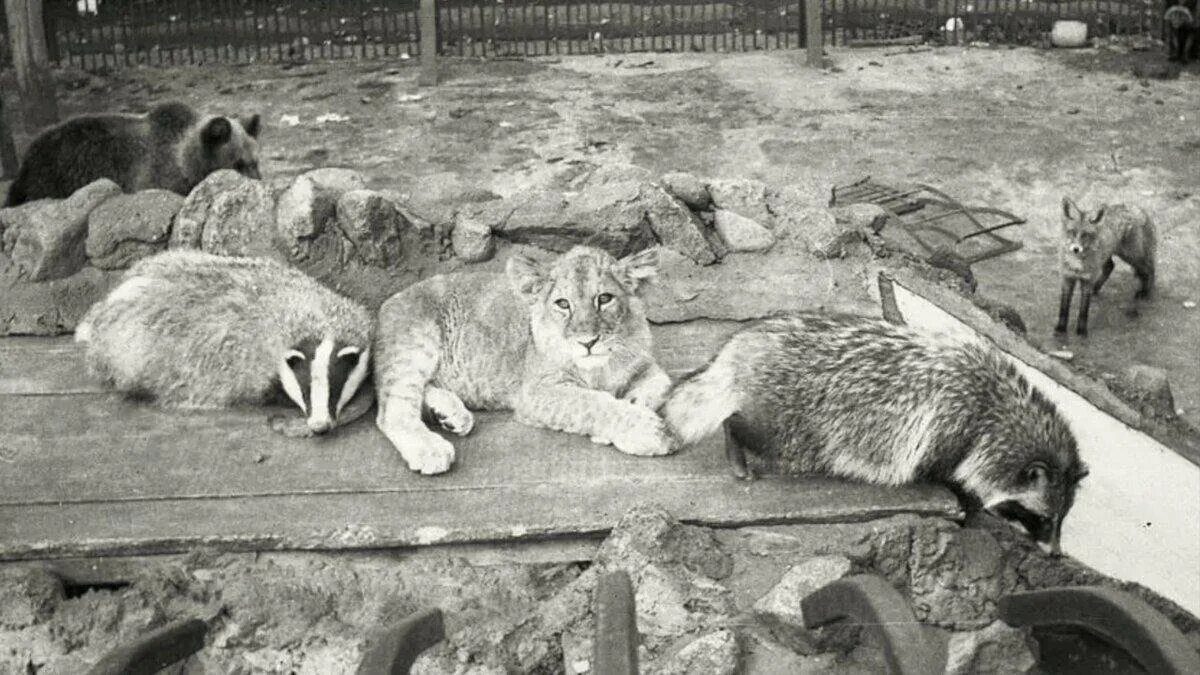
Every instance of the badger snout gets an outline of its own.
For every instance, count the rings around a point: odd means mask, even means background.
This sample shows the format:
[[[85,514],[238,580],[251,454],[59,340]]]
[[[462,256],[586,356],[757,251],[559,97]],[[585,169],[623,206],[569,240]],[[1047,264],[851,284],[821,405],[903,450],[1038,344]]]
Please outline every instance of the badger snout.
[[[307,418],[306,423],[310,431],[316,434],[321,434],[326,432],[333,428],[334,424],[333,420],[327,415],[314,415]]]
[[[1013,500],[1008,500],[989,509],[995,514],[1027,533],[1044,551],[1054,556],[1061,556],[1061,519],[1053,518],[1033,511],[1020,502]]]

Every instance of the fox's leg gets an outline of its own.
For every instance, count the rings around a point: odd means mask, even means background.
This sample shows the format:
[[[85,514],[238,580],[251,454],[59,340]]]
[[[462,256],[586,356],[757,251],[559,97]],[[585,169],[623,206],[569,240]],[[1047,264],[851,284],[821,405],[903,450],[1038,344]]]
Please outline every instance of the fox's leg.
[[[472,413],[468,410],[461,399],[452,391],[431,384],[426,387],[424,395],[423,412],[428,420],[437,424],[442,428],[457,435],[463,436],[468,434],[473,428],[474,421]]]
[[[1140,287],[1135,296],[1136,299],[1144,299],[1149,297],[1153,290],[1156,275],[1154,261],[1152,260],[1147,260],[1134,267],[1135,272],[1140,281]]]
[[[1086,283],[1080,283],[1080,304],[1077,321],[1076,333],[1080,336],[1086,336],[1088,332],[1087,324],[1092,292],[1092,286]]]
[[[1095,282],[1093,286],[1093,293],[1098,294],[1103,286],[1106,282],[1111,274],[1115,266],[1114,260],[1110,257],[1104,264],[1099,277]]]
[[[1070,308],[1076,282],[1075,277],[1064,277],[1062,282],[1058,322],[1055,331],[1059,333],[1064,333],[1068,330],[1069,316]]]
[[[441,333],[437,321],[420,303],[420,299],[399,295],[387,300],[379,310],[378,332],[374,354],[374,377],[378,407],[376,422],[378,427],[402,456],[411,470],[426,474],[436,474],[448,471],[455,457],[455,450],[451,443],[425,426],[421,414],[426,387],[436,371],[441,347]]]

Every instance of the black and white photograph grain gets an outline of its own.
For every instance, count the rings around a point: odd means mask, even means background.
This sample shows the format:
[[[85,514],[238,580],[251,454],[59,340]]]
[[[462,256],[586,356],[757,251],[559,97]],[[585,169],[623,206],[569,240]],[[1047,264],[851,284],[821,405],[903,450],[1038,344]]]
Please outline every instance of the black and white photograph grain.
[[[0,0],[0,675],[1200,675],[1200,7],[1184,0]]]

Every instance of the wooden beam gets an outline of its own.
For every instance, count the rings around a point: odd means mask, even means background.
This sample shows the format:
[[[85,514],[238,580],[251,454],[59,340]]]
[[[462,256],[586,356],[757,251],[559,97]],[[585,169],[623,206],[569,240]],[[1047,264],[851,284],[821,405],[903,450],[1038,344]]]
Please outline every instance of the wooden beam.
[[[420,71],[417,83],[421,86],[435,86],[438,82],[438,41],[437,0],[420,0],[419,13],[420,47]]]
[[[807,66],[819,68],[824,67],[823,40],[823,27],[822,0],[805,0],[806,34]]]
[[[5,4],[12,59],[21,98],[24,105],[26,125],[32,129],[39,129],[57,121],[58,115],[53,79],[49,71],[49,60],[46,44],[42,0],[6,0]]]

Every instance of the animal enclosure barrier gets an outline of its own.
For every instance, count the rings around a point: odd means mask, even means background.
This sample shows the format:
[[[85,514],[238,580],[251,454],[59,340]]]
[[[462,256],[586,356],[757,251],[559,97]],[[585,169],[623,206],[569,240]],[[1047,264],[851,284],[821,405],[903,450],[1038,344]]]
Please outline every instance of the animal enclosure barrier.
[[[420,52],[419,0],[44,0],[47,45],[51,62],[93,70],[134,65],[165,65],[417,56]],[[738,51],[803,48],[807,45],[805,0],[625,0],[617,3],[588,0],[437,0],[437,42],[441,55],[495,57],[657,51]],[[846,45],[857,41],[909,37],[948,42],[981,40],[996,43],[1034,43],[1060,18],[1086,21],[1092,36],[1158,34],[1161,24],[1161,0],[851,0],[822,0],[821,34],[825,45]],[[0,65],[10,63],[5,25],[0,21]]]

